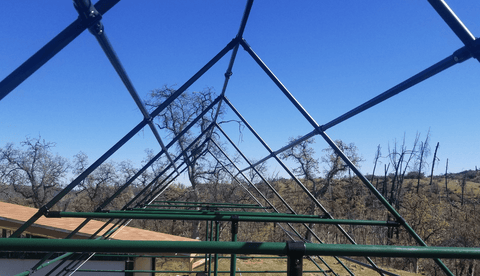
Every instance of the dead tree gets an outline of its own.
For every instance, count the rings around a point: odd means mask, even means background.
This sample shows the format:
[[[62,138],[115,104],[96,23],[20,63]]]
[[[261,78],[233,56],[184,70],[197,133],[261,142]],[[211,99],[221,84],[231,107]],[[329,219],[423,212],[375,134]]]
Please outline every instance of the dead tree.
[[[439,142],[437,142],[437,143],[434,154],[432,164],[431,170],[430,181],[429,185],[432,185],[433,179],[433,175],[434,171],[435,163],[437,159],[440,160],[437,157],[437,153],[439,146]]]

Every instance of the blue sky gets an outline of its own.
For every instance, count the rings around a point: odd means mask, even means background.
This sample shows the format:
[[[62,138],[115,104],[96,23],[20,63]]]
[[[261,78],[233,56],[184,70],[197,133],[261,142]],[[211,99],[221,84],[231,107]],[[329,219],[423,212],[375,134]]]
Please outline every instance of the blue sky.
[[[255,1],[244,35],[248,43],[319,124],[324,124],[446,57],[463,45],[426,1],[264,1]],[[57,144],[55,151],[71,160],[78,151],[84,151],[93,162],[136,125],[143,117],[92,35],[86,31],[0,102],[0,147],[11,141],[17,144],[27,136],[44,138]],[[153,89],[168,85],[180,86],[226,45],[236,35],[246,1],[141,1],[123,0],[102,17],[105,31],[142,99]],[[430,128],[432,149],[440,141],[439,164],[434,173],[442,173],[449,158],[449,172],[479,167],[480,147],[478,121],[480,113],[480,84],[478,80],[480,65],[476,60],[470,59],[328,130],[331,138],[355,143],[364,159],[361,170],[366,173],[371,172],[376,146],[381,143],[383,156],[387,154],[387,146],[406,135],[407,143],[411,145],[417,131],[424,137]],[[226,95],[274,151],[285,145],[288,139],[311,132],[312,128],[244,51],[240,48]],[[55,0],[46,5],[39,1],[10,1],[3,3],[5,23],[0,34],[0,79],[4,78],[75,19],[77,15],[71,1]],[[159,149],[148,128],[138,134],[112,158],[117,161],[128,159],[138,163],[145,157],[144,148]],[[450,6],[474,35],[480,36],[480,1],[448,1]],[[212,87],[220,93],[230,54],[228,54],[197,82],[190,90]],[[250,159],[261,159],[267,152],[246,132],[239,145]],[[327,145],[318,136],[314,147],[319,155]],[[234,140],[240,141],[233,125],[228,130]],[[270,162],[272,172],[277,165]]]

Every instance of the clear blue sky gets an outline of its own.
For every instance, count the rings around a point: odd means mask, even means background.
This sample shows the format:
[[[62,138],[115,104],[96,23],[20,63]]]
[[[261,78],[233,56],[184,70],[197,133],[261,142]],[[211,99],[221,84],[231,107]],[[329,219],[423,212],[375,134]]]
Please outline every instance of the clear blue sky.
[[[284,1],[262,0],[254,3],[244,36],[247,41],[319,124],[324,124],[446,57],[463,45],[426,1]],[[57,144],[55,151],[71,160],[78,151],[84,151],[93,162],[139,122],[142,116],[93,36],[86,31],[0,102],[0,147],[11,141],[17,144],[27,136],[44,138]],[[103,17],[105,31],[141,97],[145,98],[149,91],[167,84],[180,86],[226,45],[236,35],[246,1],[141,1],[123,0]],[[454,172],[479,167],[480,145],[478,124],[480,117],[480,63],[470,59],[327,131],[330,137],[355,143],[366,161],[362,165],[362,172],[371,172],[376,146],[381,143],[383,156],[387,154],[387,145],[406,134],[407,143],[411,144],[417,131],[424,137],[430,128],[432,149],[440,141],[438,174],[444,172],[445,162],[449,158],[449,170]],[[226,95],[274,150],[284,145],[288,138],[306,134],[313,129],[308,124],[245,52],[240,49]],[[0,33],[0,80],[6,76],[74,20],[78,17],[70,1],[7,1],[2,4],[4,24]],[[146,128],[112,158],[117,161],[128,159],[138,163],[145,155],[144,148],[160,149]],[[450,6],[475,36],[480,36],[480,1],[451,1]],[[192,86],[191,90],[213,87],[220,93],[230,54],[227,54],[215,67]],[[251,159],[259,159],[267,153],[246,133],[240,146]],[[319,155],[326,144],[317,136],[315,148]],[[228,128],[233,138],[239,140],[233,126]]]

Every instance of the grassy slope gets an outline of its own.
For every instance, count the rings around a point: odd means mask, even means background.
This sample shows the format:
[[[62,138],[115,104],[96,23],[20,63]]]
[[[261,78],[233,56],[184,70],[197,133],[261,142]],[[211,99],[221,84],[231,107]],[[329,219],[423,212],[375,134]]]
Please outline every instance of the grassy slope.
[[[241,273],[241,271],[271,271],[286,270],[287,266],[287,259],[237,259],[237,275],[252,276],[282,276],[287,275],[284,273]],[[380,275],[370,269],[345,260],[341,260],[356,276]],[[333,257],[322,257],[339,276],[350,275]],[[157,263],[157,270],[183,270],[187,268],[175,261],[161,264],[158,260]],[[325,275],[318,270],[318,268],[310,261],[304,258],[304,271],[319,271],[319,272],[304,273],[304,275]],[[230,268],[230,259],[220,259],[219,264],[219,271],[228,271]],[[382,267],[388,271],[403,276],[421,275],[401,270]],[[162,275],[171,276],[182,275],[182,273],[157,273],[158,276]],[[315,260],[323,270],[327,271],[327,267],[322,264],[320,260],[316,259]],[[203,271],[204,267],[203,265],[195,269],[197,271]],[[227,273],[219,273],[219,275],[230,275]],[[327,273],[327,275],[335,275],[331,273]],[[212,264],[212,273],[213,271],[213,262]]]

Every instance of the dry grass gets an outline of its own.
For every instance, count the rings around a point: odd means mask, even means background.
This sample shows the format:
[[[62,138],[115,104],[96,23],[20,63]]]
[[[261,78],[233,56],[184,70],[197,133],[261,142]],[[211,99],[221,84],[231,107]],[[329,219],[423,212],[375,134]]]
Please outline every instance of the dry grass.
[[[286,271],[287,265],[287,259],[274,259],[253,258],[249,259],[237,259],[237,276],[285,276],[287,273],[242,273],[242,271]],[[371,269],[370,269],[346,260],[341,260],[356,276],[380,275]],[[325,261],[338,276],[351,275],[332,257],[322,257]],[[313,263],[307,259],[304,259],[304,271],[319,271],[317,272],[304,272],[304,275],[312,276],[323,275]],[[381,267],[389,272],[403,276],[407,276],[422,275],[395,269]],[[229,271],[230,267],[230,259],[219,259],[219,271]],[[157,261],[157,269],[167,270],[180,268],[176,262],[172,260],[173,262],[164,263],[162,267],[159,266]],[[322,269],[326,271],[328,275],[335,275],[332,273],[328,273],[328,269],[320,260],[315,259]],[[182,275],[186,275],[183,273],[157,273],[158,276],[163,275],[171,276]],[[204,267],[203,265],[194,270],[199,272],[203,271]],[[219,273],[219,275],[224,276],[229,275],[229,273]],[[212,263],[212,276],[213,274],[213,261]]]

